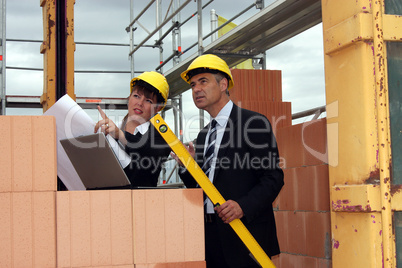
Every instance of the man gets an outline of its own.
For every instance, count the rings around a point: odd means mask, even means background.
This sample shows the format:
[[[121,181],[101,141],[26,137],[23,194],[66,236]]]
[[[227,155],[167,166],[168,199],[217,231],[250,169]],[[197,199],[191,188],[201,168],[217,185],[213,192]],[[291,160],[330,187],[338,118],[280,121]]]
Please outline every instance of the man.
[[[283,186],[283,173],[279,166],[279,156],[275,138],[270,123],[266,117],[258,113],[239,108],[229,99],[229,90],[233,87],[234,83],[230,70],[225,61],[215,55],[208,54],[197,57],[181,75],[184,80],[190,84],[194,103],[200,109],[207,111],[211,117],[211,124],[207,125],[198,135],[195,148],[191,143],[188,149],[218,190],[227,201],[215,207],[207,197],[205,201],[205,231],[206,259],[207,267],[260,267],[249,255],[249,251],[228,223],[235,219],[241,219],[247,228],[267,254],[271,257],[280,253],[276,232],[276,228],[272,204]],[[198,187],[197,181],[185,170],[181,175],[183,181],[188,188]]]

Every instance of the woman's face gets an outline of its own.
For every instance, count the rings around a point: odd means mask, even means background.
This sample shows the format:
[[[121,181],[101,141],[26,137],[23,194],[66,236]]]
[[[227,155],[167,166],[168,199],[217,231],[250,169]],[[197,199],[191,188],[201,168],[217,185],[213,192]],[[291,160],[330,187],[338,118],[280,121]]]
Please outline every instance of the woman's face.
[[[157,103],[157,96],[154,94],[146,94],[150,96],[145,96],[144,91],[134,88],[132,93],[130,94],[128,102],[128,113],[131,120],[134,120],[141,124],[148,121],[157,111],[158,106]]]

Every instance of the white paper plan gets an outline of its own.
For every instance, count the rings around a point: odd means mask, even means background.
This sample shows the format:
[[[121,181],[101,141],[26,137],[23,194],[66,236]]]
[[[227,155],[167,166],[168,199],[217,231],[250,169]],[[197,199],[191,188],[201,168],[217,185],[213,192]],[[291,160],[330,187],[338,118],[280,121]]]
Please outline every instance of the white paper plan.
[[[60,143],[60,139],[72,138],[95,133],[94,132],[95,123],[88,115],[71,97],[66,94],[61,98],[42,115],[56,117],[57,151],[57,175],[67,188],[69,190],[85,190],[85,188],[63,148]],[[106,135],[108,140],[123,168],[129,165],[131,159],[113,138],[109,135]]]

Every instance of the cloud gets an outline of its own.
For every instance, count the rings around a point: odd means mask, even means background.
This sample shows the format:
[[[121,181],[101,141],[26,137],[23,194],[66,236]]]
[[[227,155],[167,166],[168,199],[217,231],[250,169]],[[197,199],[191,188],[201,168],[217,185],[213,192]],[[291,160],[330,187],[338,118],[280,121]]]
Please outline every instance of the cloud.
[[[288,101],[292,102],[292,112],[294,113],[325,105],[325,89],[323,48],[322,41],[322,24],[320,24],[267,51],[267,69],[281,70],[282,74],[282,79],[283,101]]]

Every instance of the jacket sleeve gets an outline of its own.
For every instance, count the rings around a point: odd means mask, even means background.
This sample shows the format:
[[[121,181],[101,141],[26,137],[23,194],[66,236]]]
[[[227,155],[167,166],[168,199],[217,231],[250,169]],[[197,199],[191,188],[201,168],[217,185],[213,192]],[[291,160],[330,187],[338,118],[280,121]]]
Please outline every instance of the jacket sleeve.
[[[179,175],[184,184],[185,184],[186,188],[195,188],[197,187],[197,183],[196,181],[188,171],[184,168],[183,167],[183,171],[179,171]]]

